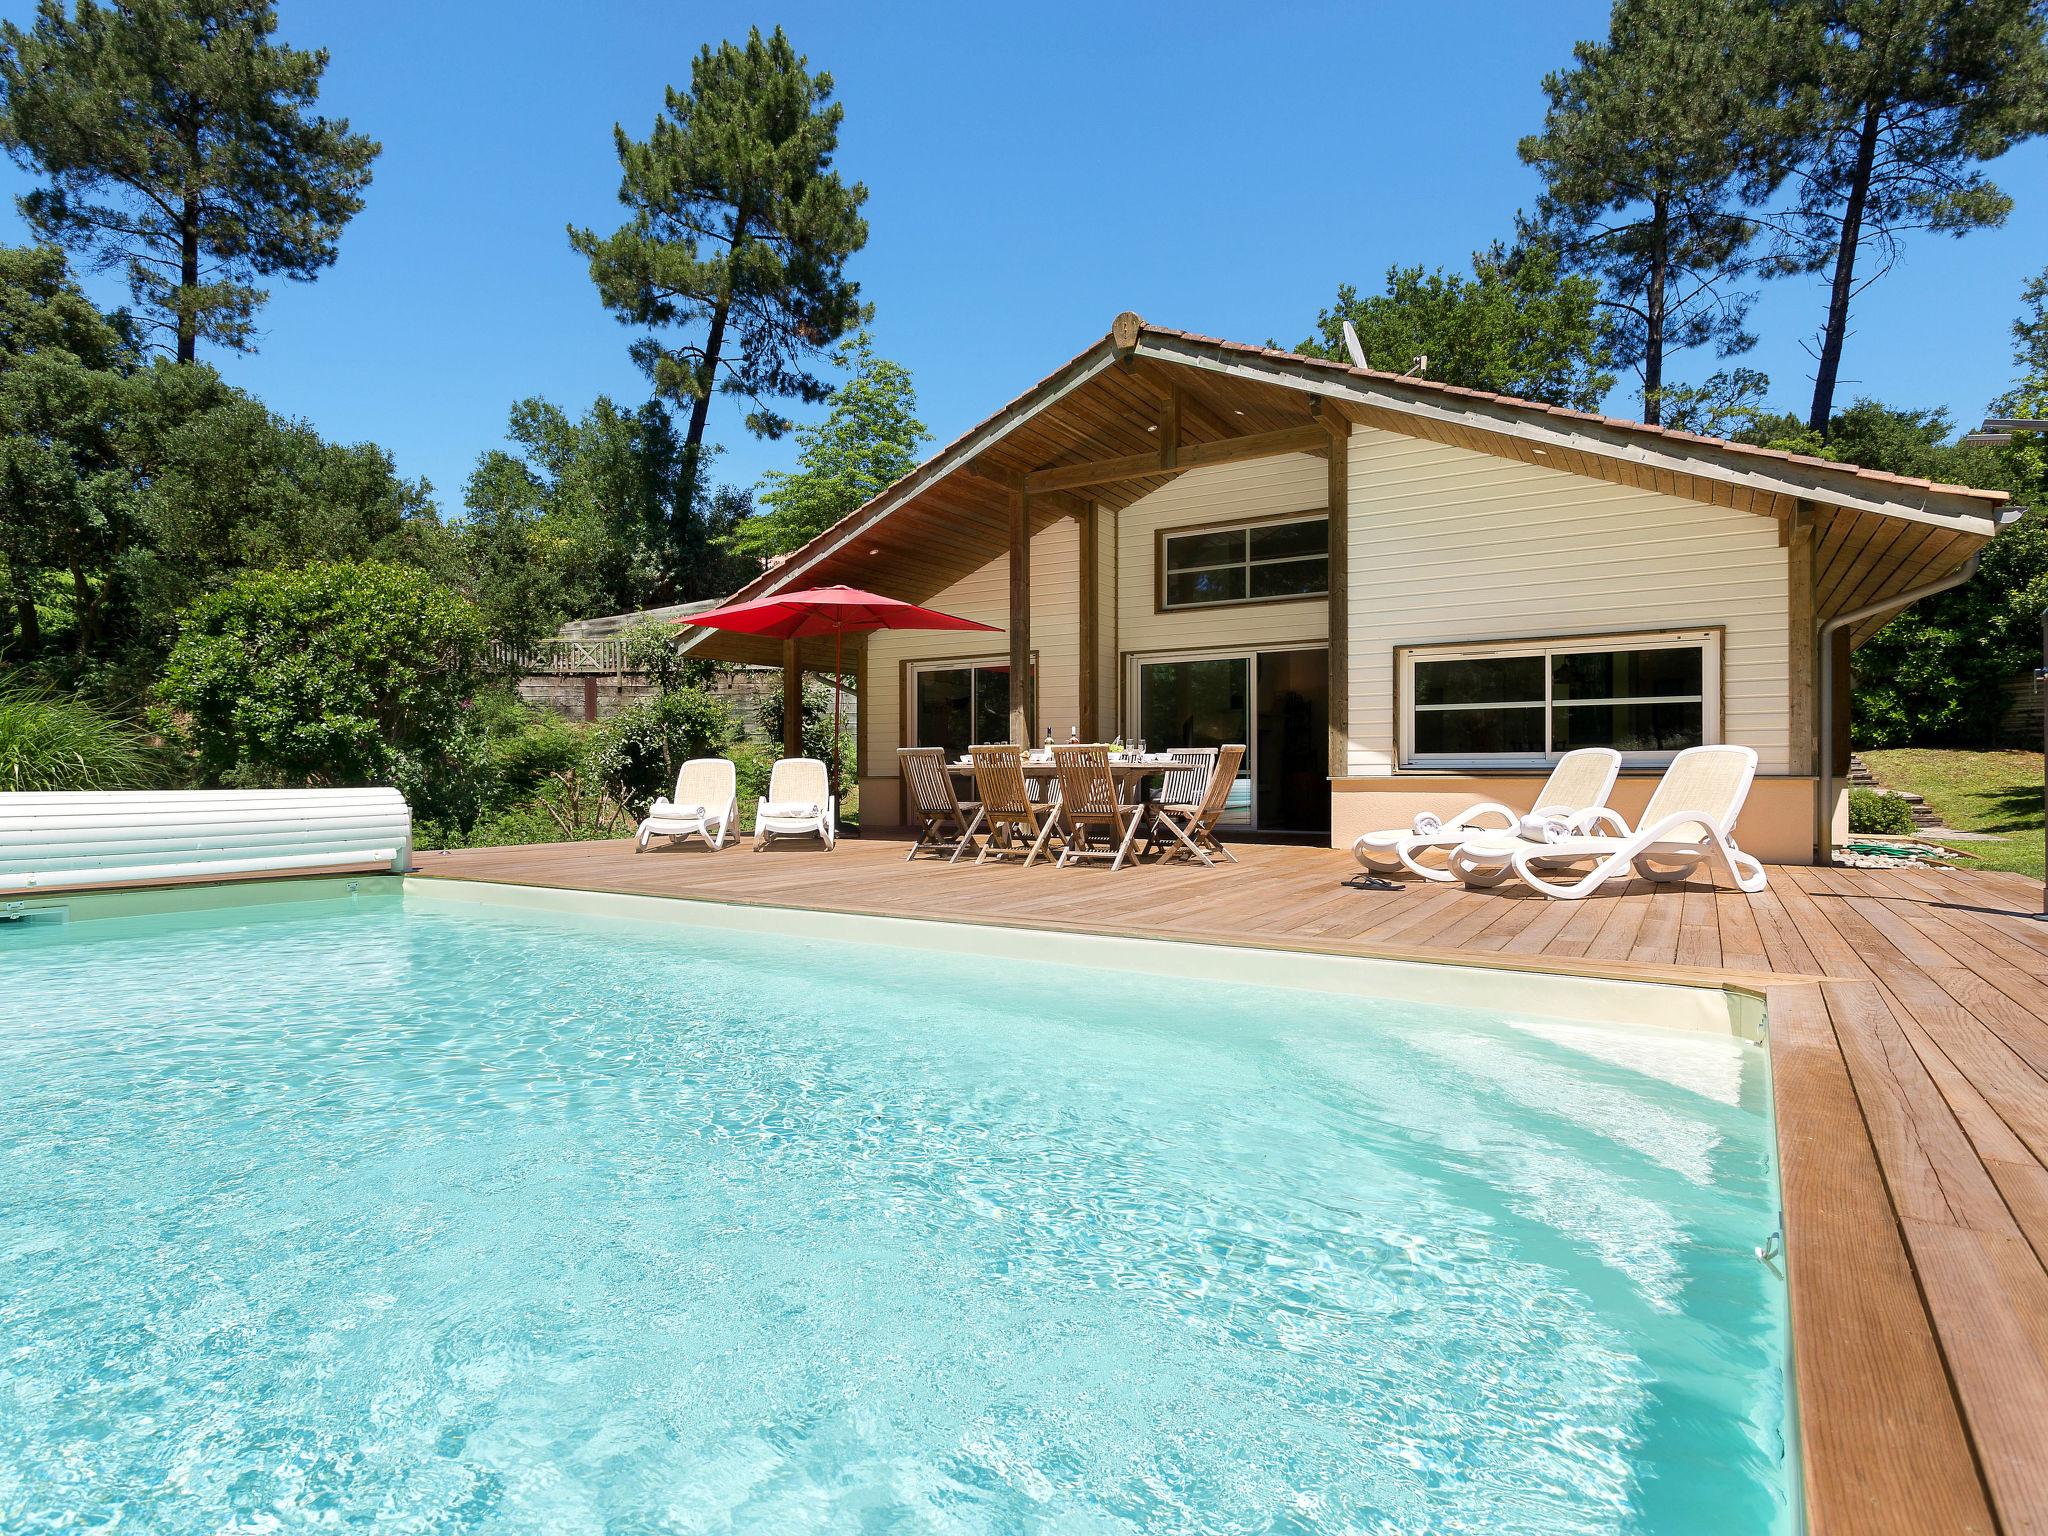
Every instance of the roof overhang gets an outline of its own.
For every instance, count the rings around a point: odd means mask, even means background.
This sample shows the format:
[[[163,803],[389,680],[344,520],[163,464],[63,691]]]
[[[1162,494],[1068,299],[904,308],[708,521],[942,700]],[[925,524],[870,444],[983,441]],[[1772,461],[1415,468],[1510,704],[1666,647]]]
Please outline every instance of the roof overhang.
[[[741,590],[733,601],[839,580],[920,603],[1003,552],[1019,506],[1033,531],[1096,506],[1114,511],[1196,467],[1266,454],[1327,452],[1328,433],[1362,425],[1779,520],[1781,538],[1813,529],[1818,619],[1883,600],[1957,567],[1994,534],[2003,493],[1924,481],[1758,448],[1146,325],[1126,313],[1108,334]],[[694,654],[760,664],[780,660],[780,643],[701,630],[687,644]],[[808,645],[799,655],[806,666],[829,665],[827,651]]]

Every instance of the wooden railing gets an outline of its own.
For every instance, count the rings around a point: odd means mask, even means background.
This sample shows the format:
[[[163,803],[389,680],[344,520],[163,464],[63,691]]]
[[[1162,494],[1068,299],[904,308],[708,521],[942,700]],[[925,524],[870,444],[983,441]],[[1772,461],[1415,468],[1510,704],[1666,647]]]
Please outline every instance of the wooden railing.
[[[557,675],[618,674],[629,671],[624,638],[586,639],[556,636],[544,639],[525,649],[499,645],[492,648],[492,661],[506,670],[524,675]]]

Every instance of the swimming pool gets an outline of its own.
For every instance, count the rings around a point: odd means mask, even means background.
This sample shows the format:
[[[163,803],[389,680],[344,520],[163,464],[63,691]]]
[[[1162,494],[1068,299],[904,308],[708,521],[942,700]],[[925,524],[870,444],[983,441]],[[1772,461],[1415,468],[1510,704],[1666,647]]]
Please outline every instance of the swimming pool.
[[[1789,1526],[1783,1286],[1753,1254],[1777,1225],[1764,1056],[1730,1035],[1614,1026],[900,948],[397,897],[388,880],[346,898],[0,932],[0,1530],[112,1524],[167,1533],[373,1527],[381,1532],[1010,1531],[1746,1531]]]

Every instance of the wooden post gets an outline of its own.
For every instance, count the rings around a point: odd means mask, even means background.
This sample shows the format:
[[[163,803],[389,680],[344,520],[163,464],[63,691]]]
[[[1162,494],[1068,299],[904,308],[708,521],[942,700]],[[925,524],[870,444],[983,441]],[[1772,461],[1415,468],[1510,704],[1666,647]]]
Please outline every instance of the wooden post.
[[[1849,628],[1841,628],[1830,637],[1833,654],[1831,742],[1822,744],[1831,754],[1834,774],[1839,778],[1849,773],[1852,741],[1851,728],[1852,698],[1851,675],[1851,641]],[[1830,813],[1833,807],[1824,807]]]
[[[1010,669],[1010,733],[1013,742],[1027,748],[1034,744],[1035,726],[1032,707],[1030,611],[1030,492],[1020,489],[1012,493],[1010,522],[1008,617]]]
[[[1815,588],[1813,561],[1813,504],[1802,500],[1780,530],[1787,553],[1788,617],[1788,681],[1789,771],[1797,777],[1818,772],[1817,737],[1818,640],[1814,608]]]
[[[595,722],[599,717],[599,693],[597,676],[587,673],[583,679],[583,717],[586,722]]]
[[[1076,519],[1077,536],[1080,541],[1079,560],[1080,613],[1078,671],[1078,726],[1082,739],[1090,742],[1104,739],[1099,720],[1100,683],[1099,672],[1099,568],[1098,505],[1091,500]]]
[[[799,660],[799,641],[784,640],[783,659],[783,697],[782,752],[785,757],[803,757],[803,673]]]
[[[1333,780],[1349,774],[1349,690],[1348,517],[1349,495],[1348,451],[1351,423],[1331,408],[1321,418],[1330,433],[1328,460],[1329,544],[1328,643],[1328,768]]]

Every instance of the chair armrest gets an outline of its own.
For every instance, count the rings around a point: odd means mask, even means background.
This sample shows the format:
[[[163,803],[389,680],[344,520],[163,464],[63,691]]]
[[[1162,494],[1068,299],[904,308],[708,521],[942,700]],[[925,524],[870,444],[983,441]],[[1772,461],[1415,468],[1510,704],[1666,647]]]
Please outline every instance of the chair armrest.
[[[1626,819],[1613,809],[1605,806],[1587,809],[1567,818],[1574,832],[1590,834],[1603,826],[1610,828],[1614,836],[1627,837],[1633,835]]]
[[[1479,828],[1475,830],[1504,830],[1518,826],[1521,817],[1504,805],[1494,802],[1478,802],[1443,822],[1446,832],[1470,829],[1480,816],[1491,815],[1499,817],[1504,825],[1499,829]]]

